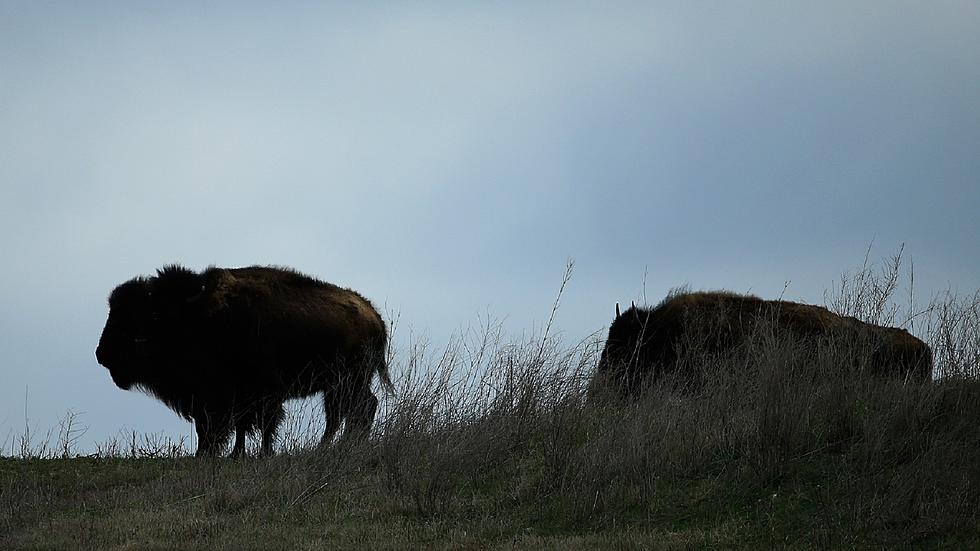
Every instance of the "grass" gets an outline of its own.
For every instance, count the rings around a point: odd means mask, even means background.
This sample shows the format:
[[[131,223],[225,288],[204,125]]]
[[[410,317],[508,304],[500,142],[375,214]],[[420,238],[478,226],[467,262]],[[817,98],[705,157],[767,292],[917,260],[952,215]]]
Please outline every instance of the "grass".
[[[0,459],[0,549],[96,549],[531,548],[553,549],[767,547],[810,549],[883,547],[980,548],[980,298],[939,297],[922,309],[894,307],[896,261],[879,274],[867,266],[840,286],[848,296],[827,302],[842,313],[881,316],[916,328],[935,347],[939,380],[922,386],[846,372],[848,348],[829,345],[814,349],[763,335],[738,355],[708,358],[692,354],[690,368],[711,370],[711,383],[695,391],[681,391],[668,381],[651,388],[639,403],[625,406],[597,399],[588,386],[602,340],[598,335],[570,345],[548,333],[518,341],[506,340],[499,325],[488,321],[433,355],[424,344],[415,344],[393,362],[399,392],[386,400],[372,437],[365,443],[339,443],[325,451],[310,451],[318,436],[316,407],[294,412],[286,425],[279,455],[270,459],[197,459],[189,457],[182,442],[141,435],[101,445],[93,457],[79,457],[71,448],[76,429],[68,417],[51,445],[21,441],[20,456]]]

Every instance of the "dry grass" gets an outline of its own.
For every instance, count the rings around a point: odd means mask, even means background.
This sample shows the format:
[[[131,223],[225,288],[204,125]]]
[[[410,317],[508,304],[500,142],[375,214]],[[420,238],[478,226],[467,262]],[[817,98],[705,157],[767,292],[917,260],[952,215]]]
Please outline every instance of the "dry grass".
[[[141,548],[234,549],[339,547],[404,548],[659,548],[787,546],[797,548],[889,546],[980,546],[980,294],[966,299],[943,295],[922,308],[894,306],[898,285],[888,281],[901,265],[899,256],[880,273],[868,266],[842,280],[839,294],[827,303],[844,314],[912,326],[934,346],[940,380],[923,386],[867,377],[841,367],[851,364],[847,346],[806,347],[762,333],[741,353],[707,359],[691,351],[688,368],[710,372],[710,384],[691,392],[666,381],[650,389],[639,403],[623,406],[588,395],[589,380],[601,346],[600,334],[570,345],[546,332],[536,337],[509,341],[491,319],[460,335],[436,355],[421,341],[392,358],[398,393],[386,400],[371,438],[365,443],[340,443],[322,452],[307,451],[318,438],[317,407],[294,411],[280,442],[283,453],[269,460],[189,459],[182,442],[138,436],[103,445],[93,458],[80,458],[72,452],[72,421],[44,446],[21,439],[20,457],[0,460],[0,548]]]

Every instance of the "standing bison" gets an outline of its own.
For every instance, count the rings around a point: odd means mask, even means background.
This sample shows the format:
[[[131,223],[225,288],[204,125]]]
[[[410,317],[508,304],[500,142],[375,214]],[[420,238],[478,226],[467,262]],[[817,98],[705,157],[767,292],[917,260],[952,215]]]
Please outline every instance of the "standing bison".
[[[928,346],[904,330],[868,324],[854,318],[839,316],[822,307],[783,301],[767,301],[756,297],[722,292],[697,292],[671,295],[653,309],[632,307],[621,314],[617,304],[617,316],[610,327],[607,341],[597,368],[597,380],[609,385],[616,394],[625,397],[638,395],[644,385],[670,375],[684,383],[697,383],[697,369],[680,371],[680,366],[695,354],[710,356],[734,351],[765,330],[778,337],[787,337],[807,345],[832,342],[847,346],[856,353],[855,363],[874,374],[896,376],[908,380],[923,381],[931,378],[932,356]]]
[[[116,385],[125,390],[136,388],[160,399],[178,414],[194,422],[199,441],[196,455],[215,455],[223,449],[233,428],[236,434],[232,456],[243,455],[248,433],[261,430],[261,453],[271,455],[275,434],[284,414],[283,403],[288,399],[322,393],[327,425],[320,445],[331,441],[342,423],[346,421],[345,435],[366,435],[373,420],[378,401],[369,388],[375,372],[386,390],[392,389],[385,361],[387,335],[385,323],[370,302],[357,293],[283,268],[255,267],[228,269],[212,267],[198,273],[174,264],[157,271],[156,277],[137,277],[114,288],[109,298],[109,315],[95,354],[100,364],[107,367]]]

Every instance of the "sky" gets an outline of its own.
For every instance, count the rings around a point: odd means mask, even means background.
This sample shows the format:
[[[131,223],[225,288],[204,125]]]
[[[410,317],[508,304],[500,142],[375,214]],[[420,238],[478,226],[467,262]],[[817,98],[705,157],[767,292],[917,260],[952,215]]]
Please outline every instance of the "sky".
[[[904,250],[918,297],[941,292],[973,293],[980,282],[980,2],[871,2],[401,3],[0,2],[0,442],[8,453],[25,426],[43,434],[71,411],[88,430],[78,443],[84,448],[126,430],[187,436],[191,427],[154,399],[117,389],[94,356],[113,286],[176,261],[190,267],[282,264],[359,291],[400,323],[399,347],[409,335],[425,335],[435,347],[485,315],[501,319],[510,334],[534,333],[546,323],[569,258],[574,269],[553,328],[569,342],[609,327],[615,302],[656,302],[672,288],[726,289],[819,304],[843,272],[859,267],[870,245],[872,262]]]

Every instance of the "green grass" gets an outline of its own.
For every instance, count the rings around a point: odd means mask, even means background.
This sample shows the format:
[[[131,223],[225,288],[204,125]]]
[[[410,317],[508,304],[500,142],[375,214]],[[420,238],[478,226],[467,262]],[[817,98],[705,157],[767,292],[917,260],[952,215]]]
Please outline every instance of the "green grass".
[[[696,391],[681,391],[667,382],[652,387],[640,402],[626,405],[603,401],[588,390],[601,340],[595,338],[569,347],[547,334],[517,342],[505,341],[495,323],[459,337],[433,357],[420,345],[393,362],[399,392],[387,398],[369,441],[310,451],[319,436],[317,406],[289,420],[276,458],[193,459],[182,446],[153,436],[103,444],[95,459],[73,453],[70,419],[55,446],[21,441],[19,458],[0,459],[0,549],[135,549],[502,548],[564,549],[839,548],[980,548],[980,294],[965,301],[947,297],[916,319],[936,353],[941,380],[923,385],[868,377],[840,367],[854,363],[845,342],[812,348],[764,334],[734,355],[698,359],[688,368],[711,370],[710,384]],[[861,301],[841,302],[879,316],[885,309]],[[865,288],[855,296],[883,298]],[[876,286],[875,278],[858,279],[863,286]]]
[[[858,441],[846,452],[823,452],[787,459],[776,478],[760,470],[751,457],[734,457],[691,469],[687,472],[632,473],[633,480],[607,482],[592,499],[578,487],[561,487],[545,477],[547,458],[529,448],[517,451],[494,472],[459,470],[437,489],[387,480],[387,469],[376,448],[278,457],[269,460],[127,459],[7,459],[0,462],[2,513],[0,547],[7,549],[245,549],[477,547],[592,548],[627,547],[661,548],[786,546],[800,548],[895,546],[980,547],[980,529],[976,511],[980,477],[976,455],[958,458],[951,467],[939,449],[926,450],[904,462],[869,469]]]
[[[778,401],[795,415],[790,439],[763,433],[775,403],[761,404],[761,394],[747,395],[742,403],[720,388],[675,402],[656,392],[636,407],[619,409],[568,400],[535,410],[486,411],[467,420],[442,421],[407,432],[397,411],[369,443],[260,459],[130,458],[2,459],[0,467],[0,549],[261,549],[346,548],[569,548],[838,547],[980,547],[980,382],[963,378],[915,388],[882,381],[847,379],[854,392],[835,403],[845,411],[831,411],[819,397]],[[819,384],[790,386],[789,398],[840,392],[840,388]],[[824,414],[849,425],[827,431]],[[797,415],[800,402],[810,404],[808,415]]]

